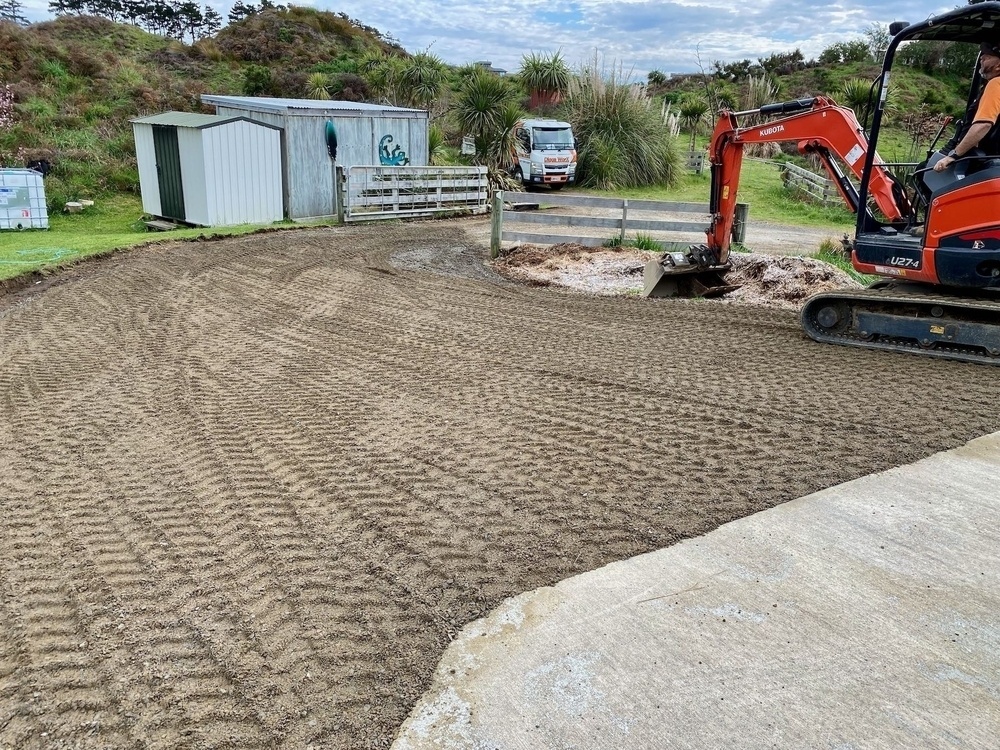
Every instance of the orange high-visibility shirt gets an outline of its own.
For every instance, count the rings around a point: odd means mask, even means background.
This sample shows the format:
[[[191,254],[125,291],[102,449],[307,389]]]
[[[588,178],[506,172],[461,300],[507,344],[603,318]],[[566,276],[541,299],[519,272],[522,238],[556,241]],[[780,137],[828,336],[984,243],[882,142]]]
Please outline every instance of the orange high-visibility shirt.
[[[988,81],[979,102],[973,122],[981,122],[996,123],[1000,114],[1000,77],[996,77]]]

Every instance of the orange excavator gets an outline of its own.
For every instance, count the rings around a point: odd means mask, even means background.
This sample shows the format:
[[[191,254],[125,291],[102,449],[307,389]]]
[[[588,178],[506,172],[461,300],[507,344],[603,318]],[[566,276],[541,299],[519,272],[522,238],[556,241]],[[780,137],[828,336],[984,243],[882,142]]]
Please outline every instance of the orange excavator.
[[[746,112],[723,112],[714,130],[710,147],[711,170],[710,223],[705,244],[691,247],[686,252],[666,253],[647,286],[647,296],[710,295],[734,288],[725,283],[744,146],[755,143],[796,142],[801,153],[818,155],[845,202],[858,214],[854,238],[844,240],[855,270],[882,278],[868,288],[817,294],[805,302],[800,318],[806,334],[817,341],[1000,365],[1000,166],[1000,162],[970,157],[959,161],[969,174],[940,186],[926,177],[931,170],[919,164],[906,185],[894,176],[876,151],[893,60],[900,43],[917,40],[1000,44],[1000,1],[973,4],[914,24],[894,23],[880,78],[873,86],[875,101],[870,131],[867,135],[853,112],[822,96],[772,104]],[[774,117],[764,124],[740,127],[739,118],[751,115]],[[977,65],[969,100],[982,83]],[[840,167],[843,163],[858,185]]]

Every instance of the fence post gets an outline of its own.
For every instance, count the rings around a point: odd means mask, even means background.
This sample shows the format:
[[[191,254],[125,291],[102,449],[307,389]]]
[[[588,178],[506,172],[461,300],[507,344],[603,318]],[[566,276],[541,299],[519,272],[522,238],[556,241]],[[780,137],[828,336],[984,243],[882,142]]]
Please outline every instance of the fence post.
[[[620,242],[623,247],[625,245],[626,237],[626,228],[628,205],[628,200],[623,198],[622,215],[620,237]]]
[[[334,190],[336,198],[337,212],[338,223],[343,224],[345,219],[345,209],[344,200],[345,196],[344,189],[344,172],[343,167],[337,166],[335,170],[335,181]]]
[[[491,209],[491,233],[490,256],[492,260],[498,257],[501,245],[502,231],[503,203],[503,192],[499,190],[495,192]]]
[[[731,236],[732,241],[738,243],[743,244],[745,240],[747,219],[748,220],[749,205],[744,203],[736,203],[735,210],[734,221]]]

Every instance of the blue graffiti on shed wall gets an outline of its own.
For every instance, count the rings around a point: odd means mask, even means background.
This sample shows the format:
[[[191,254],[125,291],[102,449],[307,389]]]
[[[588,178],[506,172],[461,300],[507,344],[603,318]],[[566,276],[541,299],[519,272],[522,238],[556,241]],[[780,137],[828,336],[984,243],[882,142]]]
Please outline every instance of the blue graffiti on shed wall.
[[[398,145],[394,146],[391,152],[389,147],[394,140],[392,135],[387,134],[382,137],[379,144],[379,156],[381,165],[388,166],[403,166],[409,164],[409,160],[402,148]]]

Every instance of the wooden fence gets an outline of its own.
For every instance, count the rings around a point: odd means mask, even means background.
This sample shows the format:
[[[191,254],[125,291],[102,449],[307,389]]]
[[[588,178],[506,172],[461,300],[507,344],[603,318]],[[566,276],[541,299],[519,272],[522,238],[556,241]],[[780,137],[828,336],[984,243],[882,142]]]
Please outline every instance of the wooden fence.
[[[782,162],[778,164],[782,180],[786,186],[806,194],[811,198],[824,205],[842,205],[843,200],[837,188],[831,180],[821,175],[789,163]]]
[[[488,191],[486,167],[416,167],[354,166],[344,170],[338,167],[338,212],[343,221],[362,221],[405,217],[426,216],[444,212],[465,211],[480,213],[487,211]]]
[[[577,195],[499,192],[494,197],[492,210],[491,255],[496,258],[503,241],[544,245],[571,243],[592,247],[627,243],[630,234],[645,234],[665,251],[682,251],[693,245],[705,242],[709,219],[707,204],[611,198]],[[733,232],[733,241],[742,242],[745,236],[747,205],[737,204],[737,222]],[[536,207],[539,202],[562,210],[512,210],[519,204]],[[504,209],[505,202],[512,208]],[[695,220],[688,219],[697,214]]]

